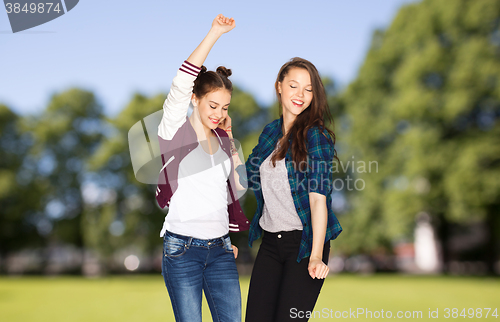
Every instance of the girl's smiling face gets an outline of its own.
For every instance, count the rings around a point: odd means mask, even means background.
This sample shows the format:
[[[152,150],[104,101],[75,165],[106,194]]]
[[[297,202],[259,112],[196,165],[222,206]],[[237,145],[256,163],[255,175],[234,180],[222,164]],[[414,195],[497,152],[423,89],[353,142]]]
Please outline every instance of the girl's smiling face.
[[[227,116],[228,112],[228,107],[230,103],[231,97],[231,93],[226,89],[221,89],[208,93],[200,99],[193,95],[193,101],[194,105],[198,107],[198,109],[201,121],[204,126],[210,129],[215,129],[218,127],[219,123],[224,121]]]
[[[281,104],[283,108],[283,114],[287,113],[292,114],[294,119],[298,115],[310,105],[313,98],[311,79],[309,73],[306,69],[296,67],[291,69],[290,69],[283,79],[283,81],[278,83],[278,91],[280,95]]]

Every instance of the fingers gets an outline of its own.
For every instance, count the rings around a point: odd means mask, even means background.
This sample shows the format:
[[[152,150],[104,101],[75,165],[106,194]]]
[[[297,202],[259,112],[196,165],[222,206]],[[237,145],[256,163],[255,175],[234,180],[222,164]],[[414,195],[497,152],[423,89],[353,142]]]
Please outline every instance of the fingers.
[[[322,279],[326,278],[329,272],[329,267],[322,262],[320,262],[309,266],[308,268],[309,274],[312,278]]]
[[[223,129],[227,128],[226,127],[225,122],[226,124],[226,118],[222,118],[219,123],[219,125],[223,126]]]
[[[236,23],[235,22],[234,18],[230,17],[232,18],[225,17],[223,14],[219,14],[216,18],[219,23],[222,24],[227,24],[232,26]]]
[[[329,270],[328,266],[323,263],[322,264],[318,266],[320,266],[319,271],[316,275],[317,275],[317,278],[322,279],[326,278],[328,274]]]
[[[229,115],[225,115],[227,116],[225,117],[219,122],[218,127],[224,130],[227,130],[231,125],[231,119]]]
[[[220,14],[216,17],[217,19],[220,23],[227,23],[228,18],[223,15],[224,14]]]
[[[232,245],[231,246],[233,249],[233,251],[235,259],[237,258],[238,254],[238,248],[236,246]]]

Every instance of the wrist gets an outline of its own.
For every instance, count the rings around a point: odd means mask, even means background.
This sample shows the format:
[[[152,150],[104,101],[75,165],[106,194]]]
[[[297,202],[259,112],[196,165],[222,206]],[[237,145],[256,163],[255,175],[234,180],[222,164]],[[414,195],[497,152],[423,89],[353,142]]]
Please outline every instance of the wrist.
[[[213,36],[217,38],[219,38],[223,33],[223,32],[213,27],[211,27],[211,29],[209,31],[209,35]]]
[[[310,262],[313,261],[322,261],[322,257],[313,255],[311,255],[309,260]]]

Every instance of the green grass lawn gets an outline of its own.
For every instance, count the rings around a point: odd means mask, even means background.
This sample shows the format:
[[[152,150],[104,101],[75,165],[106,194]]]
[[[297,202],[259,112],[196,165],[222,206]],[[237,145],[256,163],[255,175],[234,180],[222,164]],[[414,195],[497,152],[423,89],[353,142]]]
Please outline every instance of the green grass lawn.
[[[54,322],[65,321],[97,322],[156,321],[174,321],[172,309],[162,275],[157,275],[108,277],[100,279],[90,279],[79,277],[0,277],[0,321],[4,322],[47,321]],[[482,310],[482,318],[472,318],[460,316],[462,309],[477,308],[498,308],[497,312],[500,316],[500,279],[490,278],[384,275],[361,276],[345,275],[332,275],[327,278],[315,308],[318,313],[311,321],[356,319],[353,315],[340,317],[343,311],[372,310],[372,320],[363,314],[358,315],[356,320],[369,321],[379,321],[381,317],[375,319],[376,312],[380,313],[384,310],[385,319],[389,309],[395,319],[398,311],[406,312],[421,311],[422,317],[404,318],[400,320],[431,320],[435,321],[452,320],[493,320],[500,321],[500,317],[489,317],[485,318],[486,310]],[[245,308],[249,277],[241,277],[243,312]],[[203,313],[204,321],[211,321],[210,311],[204,301]],[[433,311],[438,310],[439,319],[428,319],[429,308]],[[451,317],[453,307],[458,309],[458,318]],[[445,318],[446,308],[450,308],[450,318]]]

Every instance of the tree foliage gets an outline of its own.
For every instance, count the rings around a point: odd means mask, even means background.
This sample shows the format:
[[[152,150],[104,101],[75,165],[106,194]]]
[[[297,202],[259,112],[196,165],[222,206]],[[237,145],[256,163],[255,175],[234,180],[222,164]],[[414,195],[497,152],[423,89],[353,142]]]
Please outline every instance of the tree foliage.
[[[435,225],[442,226],[451,222],[466,223],[476,220],[491,220],[498,216],[500,197],[500,61],[500,2],[495,0],[464,1],[427,0],[404,6],[387,30],[374,32],[370,49],[355,81],[351,83],[342,97],[349,125],[348,137],[349,155],[355,156],[356,160],[378,161],[379,173],[353,173],[355,177],[365,181],[367,188],[351,193],[352,212],[342,220],[348,232],[344,236],[345,249],[350,251],[372,249],[381,245],[389,245],[394,240],[411,238],[416,213],[426,212],[433,216]],[[495,220],[496,232],[498,237],[498,220]]]

